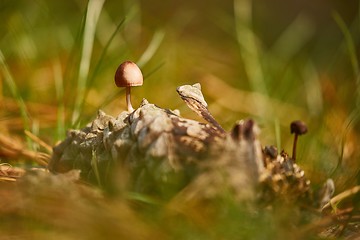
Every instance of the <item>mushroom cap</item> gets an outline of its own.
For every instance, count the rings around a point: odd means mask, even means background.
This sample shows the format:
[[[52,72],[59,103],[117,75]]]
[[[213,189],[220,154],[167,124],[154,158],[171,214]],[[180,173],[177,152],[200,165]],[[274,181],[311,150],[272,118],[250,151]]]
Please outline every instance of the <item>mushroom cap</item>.
[[[291,134],[294,133],[300,135],[307,133],[308,129],[305,123],[299,120],[295,121],[293,121],[290,125],[290,130]]]
[[[129,61],[124,61],[117,69],[115,75],[115,83],[117,87],[124,87],[139,86],[143,85],[143,76],[141,71],[139,67],[133,62]]]

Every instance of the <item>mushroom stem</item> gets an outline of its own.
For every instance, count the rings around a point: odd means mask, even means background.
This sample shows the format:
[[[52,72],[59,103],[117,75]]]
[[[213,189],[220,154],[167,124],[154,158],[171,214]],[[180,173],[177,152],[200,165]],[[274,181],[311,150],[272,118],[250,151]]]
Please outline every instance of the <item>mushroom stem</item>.
[[[128,112],[133,112],[134,110],[131,103],[131,87],[129,86],[127,87],[126,88],[126,100]]]
[[[298,136],[299,135],[295,133],[294,135],[293,150],[292,154],[292,158],[295,163],[296,160],[296,151]]]
[[[296,135],[294,136],[293,149],[292,158],[295,163],[296,157],[296,150],[298,138],[298,136],[303,134],[307,133],[308,129],[305,123],[301,121],[298,120],[296,121],[291,122],[290,127],[290,133]]]

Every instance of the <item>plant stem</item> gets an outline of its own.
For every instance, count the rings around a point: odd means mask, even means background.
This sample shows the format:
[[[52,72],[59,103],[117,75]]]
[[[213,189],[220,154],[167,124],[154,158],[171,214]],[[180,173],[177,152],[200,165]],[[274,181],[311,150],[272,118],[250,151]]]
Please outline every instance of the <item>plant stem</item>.
[[[292,158],[295,163],[296,157],[296,145],[297,147],[298,134],[295,133],[293,147]]]

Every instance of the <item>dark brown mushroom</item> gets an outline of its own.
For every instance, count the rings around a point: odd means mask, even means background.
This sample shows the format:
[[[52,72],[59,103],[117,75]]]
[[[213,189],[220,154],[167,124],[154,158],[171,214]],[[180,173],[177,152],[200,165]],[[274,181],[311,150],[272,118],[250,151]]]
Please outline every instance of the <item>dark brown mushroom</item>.
[[[290,125],[290,130],[291,134],[295,134],[294,135],[293,149],[292,158],[295,163],[296,157],[296,150],[298,138],[299,135],[303,135],[303,134],[307,133],[308,129],[305,123],[301,121],[297,120],[298,121],[293,121]]]

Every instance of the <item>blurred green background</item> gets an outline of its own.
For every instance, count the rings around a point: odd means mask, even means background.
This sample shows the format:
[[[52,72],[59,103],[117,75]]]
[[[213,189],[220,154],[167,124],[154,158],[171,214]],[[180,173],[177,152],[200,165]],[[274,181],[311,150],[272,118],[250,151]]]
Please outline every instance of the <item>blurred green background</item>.
[[[334,177],[339,191],[353,184],[359,171],[359,108],[359,87],[360,79],[358,62],[360,36],[359,1],[307,1],[263,0],[255,1],[245,0],[223,1],[218,0],[198,1],[140,1],[136,0],[110,1],[92,0],[87,7],[87,1],[47,1],[3,0],[0,4],[0,37],[1,64],[0,85],[1,91],[0,128],[3,133],[24,138],[23,129],[28,129],[51,145],[64,138],[66,129],[82,127],[95,116],[99,108],[112,115],[116,115],[125,109],[124,91],[115,87],[113,77],[118,65],[125,60],[131,60],[138,63],[145,77],[144,86],[133,88],[133,104],[138,107],[143,97],[163,108],[179,109],[183,116],[200,120],[180,99],[175,90],[177,86],[200,82],[210,110],[225,129],[230,130],[235,121],[244,118],[255,118],[262,130],[261,140],[264,145],[273,145],[290,152],[292,141],[288,126],[292,120],[301,119],[309,125],[309,133],[300,139],[298,160],[314,183],[321,183],[329,176]]]

